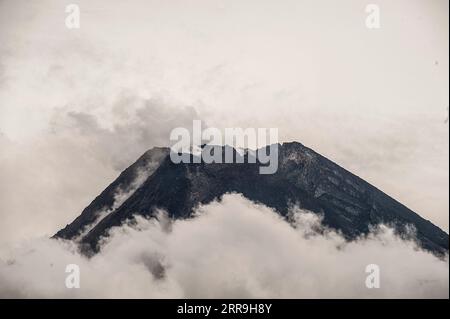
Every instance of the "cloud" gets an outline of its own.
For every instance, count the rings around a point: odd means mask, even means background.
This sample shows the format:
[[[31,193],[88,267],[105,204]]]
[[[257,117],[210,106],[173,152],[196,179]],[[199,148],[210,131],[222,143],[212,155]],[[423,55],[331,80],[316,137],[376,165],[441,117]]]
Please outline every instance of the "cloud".
[[[192,121],[199,117],[193,107],[176,105],[160,97],[144,98],[133,92],[125,91],[112,103],[111,112],[108,112],[109,120],[107,125],[102,125],[100,117],[87,112],[68,110],[64,108],[58,110],[52,118],[51,131],[56,135],[71,135],[81,140],[86,140],[92,147],[93,155],[109,159],[104,165],[111,165],[114,169],[121,171],[137,159],[145,151],[154,146],[169,147],[170,143],[169,139],[172,129],[178,127],[192,128]]]
[[[80,256],[72,243],[46,239],[34,240],[14,249],[2,250],[0,268],[0,297],[98,297],[199,298],[203,297],[298,298],[448,298],[448,256],[445,261],[417,248],[414,242],[396,237],[388,227],[379,228],[366,237],[348,243],[338,234],[321,226],[319,217],[311,213],[292,208],[290,224],[267,207],[255,204],[236,194],[224,195],[222,200],[198,208],[194,217],[189,219],[170,221],[161,211],[156,218],[147,220],[140,217],[112,230],[110,236],[104,240],[101,252],[90,259]],[[67,289],[64,284],[66,275],[64,271],[67,264],[79,264],[81,273],[81,289]],[[366,276],[365,269],[368,264],[379,264],[381,288],[368,290],[365,285]]]

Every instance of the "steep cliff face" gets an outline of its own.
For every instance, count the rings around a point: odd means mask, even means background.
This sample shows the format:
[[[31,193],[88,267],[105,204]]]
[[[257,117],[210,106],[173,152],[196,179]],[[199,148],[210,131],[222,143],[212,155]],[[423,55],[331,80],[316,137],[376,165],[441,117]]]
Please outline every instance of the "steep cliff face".
[[[88,250],[96,251],[98,241],[111,227],[119,225],[135,214],[149,216],[153,214],[156,208],[165,209],[173,219],[189,217],[196,205],[208,203],[228,192],[240,193],[250,200],[272,207],[281,215],[286,215],[290,207],[295,204],[303,208],[323,215],[323,222],[328,226],[340,231],[350,240],[369,231],[370,226],[385,223],[392,225],[401,233],[405,231],[407,225],[413,225],[417,231],[417,238],[423,248],[439,254],[448,251],[448,236],[445,232],[373,186],[317,153],[297,142],[280,144],[277,173],[270,175],[259,174],[259,164],[251,163],[240,163],[228,164],[184,163],[176,164],[171,161],[168,148],[155,148],[147,152],[128,168],[87,207],[78,218],[57,233],[54,237],[77,240]]]

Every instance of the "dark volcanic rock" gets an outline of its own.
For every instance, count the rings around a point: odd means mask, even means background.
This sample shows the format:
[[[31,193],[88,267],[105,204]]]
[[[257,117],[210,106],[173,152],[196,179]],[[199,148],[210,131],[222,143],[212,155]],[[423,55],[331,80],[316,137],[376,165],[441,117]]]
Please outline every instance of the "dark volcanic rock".
[[[219,198],[225,193],[234,192],[243,194],[246,198],[273,208],[281,215],[286,215],[291,204],[297,204],[302,208],[322,214],[324,224],[340,231],[349,239],[367,233],[370,226],[385,223],[393,226],[401,233],[405,231],[406,225],[413,225],[417,231],[417,239],[422,247],[438,254],[448,252],[448,234],[373,186],[317,153],[299,143],[283,143],[279,148],[279,166],[277,172],[271,175],[259,175],[259,164],[242,163],[228,164],[185,163],[175,164],[170,159],[168,148],[155,148],[147,152],[135,163],[128,168],[86,208],[78,218],[57,233],[55,237],[67,239],[76,239],[93,251],[98,251],[97,241],[106,234],[110,228],[119,225],[136,214],[147,216],[152,215],[157,207],[164,209],[174,218],[188,217],[198,204],[205,204]],[[114,195],[118,188],[131,190],[130,195],[126,200],[115,207],[117,203]],[[131,186],[139,169],[146,172],[146,179],[133,190]],[[110,213],[99,220],[98,211],[107,209]]]

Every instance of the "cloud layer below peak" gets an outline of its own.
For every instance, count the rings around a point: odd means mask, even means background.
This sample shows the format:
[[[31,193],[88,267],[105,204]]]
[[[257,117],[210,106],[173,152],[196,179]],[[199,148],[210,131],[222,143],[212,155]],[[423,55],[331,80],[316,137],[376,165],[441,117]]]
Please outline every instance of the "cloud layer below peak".
[[[319,216],[293,207],[289,223],[269,208],[251,202],[237,194],[224,195],[222,200],[198,208],[193,219],[170,221],[162,211],[157,218],[147,220],[139,217],[120,227],[112,229],[109,237],[104,240],[101,252],[90,259],[80,256],[71,243],[46,239],[34,240],[11,249],[0,251],[0,297],[112,298],[116,297],[133,298],[311,298],[448,298],[448,257],[444,260],[418,249],[413,241],[399,238],[387,227],[379,227],[366,237],[348,243],[337,233],[322,227]],[[69,289],[65,288],[66,264],[77,264],[80,268],[80,289]],[[369,263],[380,266],[380,289],[370,289],[366,288],[366,267]]]

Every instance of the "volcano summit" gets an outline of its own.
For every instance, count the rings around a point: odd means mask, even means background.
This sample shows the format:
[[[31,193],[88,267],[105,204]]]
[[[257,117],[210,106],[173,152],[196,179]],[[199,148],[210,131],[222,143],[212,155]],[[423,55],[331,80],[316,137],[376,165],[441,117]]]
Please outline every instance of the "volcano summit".
[[[119,177],[86,207],[78,218],[56,233],[54,237],[78,241],[85,252],[94,253],[100,249],[98,242],[102,236],[107,236],[110,229],[115,226],[119,226],[134,215],[153,216],[158,208],[165,210],[171,218],[188,218],[199,204],[207,204],[227,193],[239,193],[250,200],[271,207],[282,216],[286,216],[290,207],[295,205],[323,216],[323,223],[327,226],[339,231],[349,240],[368,233],[372,227],[382,223],[391,226],[400,234],[405,233],[413,226],[416,231],[417,242],[423,248],[439,255],[446,253],[449,247],[448,234],[367,182],[298,142],[278,144],[278,169],[275,174],[259,174],[259,164],[246,160],[241,163],[194,163],[175,163],[171,161],[169,148],[154,148],[146,152],[133,164],[122,172]],[[250,156],[250,151],[241,155],[233,149],[235,156]]]

